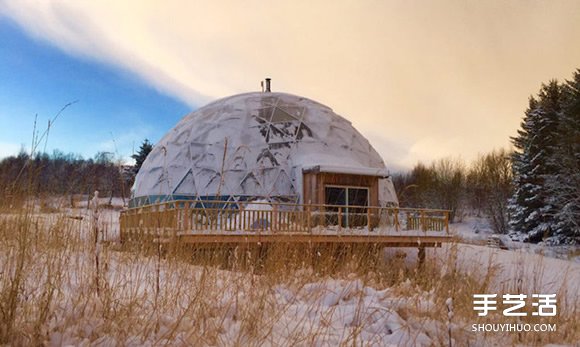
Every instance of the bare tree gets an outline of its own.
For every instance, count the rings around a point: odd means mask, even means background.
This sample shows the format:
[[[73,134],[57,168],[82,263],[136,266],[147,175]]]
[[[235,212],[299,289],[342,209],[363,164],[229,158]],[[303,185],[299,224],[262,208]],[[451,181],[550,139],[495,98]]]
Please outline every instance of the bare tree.
[[[512,183],[513,179],[511,161],[511,153],[503,149],[500,149],[479,157],[471,166],[468,174],[468,178],[470,201],[477,204],[483,211],[490,222],[493,230],[497,233],[504,234],[508,232],[508,200],[513,193]]]

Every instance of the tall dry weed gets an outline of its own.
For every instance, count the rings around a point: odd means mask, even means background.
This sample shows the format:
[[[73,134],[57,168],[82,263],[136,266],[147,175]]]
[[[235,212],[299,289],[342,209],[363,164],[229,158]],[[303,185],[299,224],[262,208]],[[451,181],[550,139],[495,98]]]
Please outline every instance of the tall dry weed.
[[[560,304],[566,308],[558,318],[559,331],[554,334],[499,335],[476,335],[468,331],[474,321],[472,293],[495,292],[499,266],[494,258],[476,271],[466,272],[459,263],[458,244],[434,251],[438,257],[429,256],[423,267],[410,266],[400,257],[384,260],[382,251],[372,247],[296,247],[285,243],[264,247],[225,247],[214,249],[192,249],[184,245],[171,243],[162,246],[149,242],[120,245],[114,242],[100,242],[100,290],[98,295],[94,283],[93,239],[88,221],[68,218],[71,212],[39,214],[27,207],[0,215],[0,343],[18,345],[113,343],[124,345],[152,344],[157,345],[221,345],[254,346],[266,344],[279,345],[310,345],[326,341],[338,341],[349,346],[380,341],[388,333],[412,337],[400,343],[404,345],[422,344],[427,336],[434,344],[449,345],[451,337],[453,345],[476,345],[487,337],[505,344],[572,343],[580,338],[574,326],[579,316],[577,300]],[[541,286],[542,264],[537,264],[535,278],[523,273],[514,275],[502,290],[536,289]],[[391,332],[373,326],[385,316],[399,319],[399,327]],[[454,317],[449,325],[447,301],[452,298]],[[377,297],[381,305],[368,301]],[[571,297],[562,291],[557,297]],[[491,315],[490,322],[500,317]]]

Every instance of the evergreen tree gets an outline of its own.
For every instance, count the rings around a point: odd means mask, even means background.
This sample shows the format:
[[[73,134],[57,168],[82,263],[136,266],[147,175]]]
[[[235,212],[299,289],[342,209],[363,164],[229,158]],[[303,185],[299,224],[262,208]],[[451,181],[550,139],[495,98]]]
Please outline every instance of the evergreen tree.
[[[509,224],[513,231],[523,233],[528,230],[527,219],[533,210],[526,202],[530,200],[533,195],[533,191],[538,188],[533,184],[528,172],[530,172],[530,161],[529,144],[532,137],[534,126],[537,116],[538,102],[534,97],[530,97],[528,108],[525,113],[524,119],[520,125],[521,129],[517,130],[517,136],[511,139],[514,146],[515,150],[512,156],[512,162],[514,182],[514,191],[509,204],[508,209],[510,216]]]
[[[137,153],[132,155],[131,157],[135,160],[134,170],[135,174],[137,174],[146,158],[147,158],[147,155],[151,152],[153,148],[153,144],[150,143],[148,139],[145,139],[141,145],[138,152]]]
[[[567,82],[562,88],[563,109],[558,128],[558,145],[553,157],[553,164],[556,168],[556,174],[549,177],[546,182],[550,193],[550,201],[555,208],[555,216],[556,224],[554,230],[554,243],[580,243],[580,70],[578,70],[571,81]]]
[[[556,222],[555,218],[556,210],[547,184],[557,173],[557,166],[555,160],[555,154],[558,150],[559,140],[559,121],[562,116],[562,96],[561,87],[556,81],[552,81],[548,84],[542,86],[537,100],[532,98],[518,134],[512,141],[516,149],[514,156],[514,181],[515,191],[510,204],[511,218],[510,224],[515,231],[526,234],[526,240],[530,242],[538,242],[553,235],[556,228]]]

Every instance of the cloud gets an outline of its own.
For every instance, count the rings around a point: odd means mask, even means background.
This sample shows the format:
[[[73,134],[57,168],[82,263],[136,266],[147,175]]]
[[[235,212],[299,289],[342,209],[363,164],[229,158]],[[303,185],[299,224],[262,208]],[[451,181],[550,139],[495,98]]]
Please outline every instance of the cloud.
[[[538,90],[540,83],[552,78],[569,78],[580,60],[580,46],[575,43],[580,35],[580,2],[494,2],[336,1],[291,1],[283,2],[243,1],[57,1],[0,0],[0,13],[13,19],[32,35],[53,44],[70,53],[114,65],[133,72],[162,92],[175,96],[195,108],[215,98],[258,89],[260,78],[273,77],[273,89],[307,96],[328,105],[351,121],[364,134],[380,134],[386,141],[380,141],[379,152],[396,166],[410,166],[416,161],[461,154],[466,159],[474,158],[478,153],[505,146],[509,136],[514,134],[525,109],[528,96]],[[403,148],[388,148],[389,142]]]

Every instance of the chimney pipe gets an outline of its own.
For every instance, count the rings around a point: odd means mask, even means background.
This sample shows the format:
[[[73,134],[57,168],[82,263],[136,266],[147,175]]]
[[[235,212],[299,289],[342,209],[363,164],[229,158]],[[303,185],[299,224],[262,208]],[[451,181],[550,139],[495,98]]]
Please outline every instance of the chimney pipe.
[[[271,92],[271,78],[265,78],[266,83],[265,88],[265,92]]]

